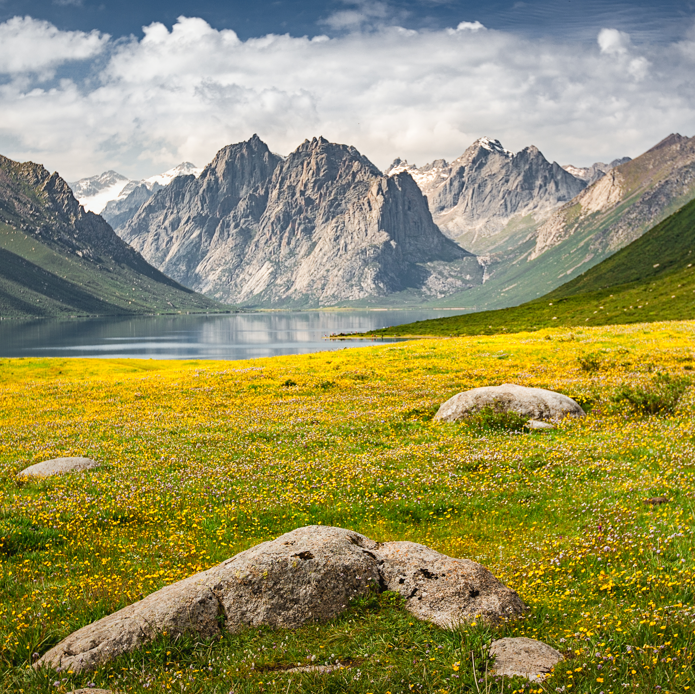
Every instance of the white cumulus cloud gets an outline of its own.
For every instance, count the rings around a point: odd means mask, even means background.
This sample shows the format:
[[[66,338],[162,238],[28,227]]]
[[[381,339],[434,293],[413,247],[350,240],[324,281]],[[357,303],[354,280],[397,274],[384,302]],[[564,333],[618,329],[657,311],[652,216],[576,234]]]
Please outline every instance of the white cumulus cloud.
[[[322,135],[334,141],[352,144],[383,168],[398,155],[420,165],[437,157],[455,158],[478,136],[498,137],[509,150],[535,144],[551,159],[581,165],[625,155],[636,156],[673,130],[690,136],[695,114],[695,94],[691,88],[695,39],[691,37],[672,45],[632,45],[628,36],[607,28],[598,35],[598,45],[527,39],[470,22],[446,30],[407,30],[392,25],[361,27],[359,22],[339,37],[272,35],[241,41],[233,30],[217,30],[200,18],[180,18],[171,29],[157,22],[145,28],[143,37],[111,42],[101,35],[63,32],[44,23],[21,18],[0,26],[0,38],[8,26],[25,27],[24,57],[15,59],[9,79],[0,84],[0,153],[15,159],[33,159],[61,172],[69,180],[111,169],[140,178],[186,160],[205,165],[220,147],[259,134],[276,152],[288,153],[307,137]],[[91,58],[89,77],[47,82],[28,73],[71,60]],[[51,40],[56,50],[45,50],[53,62],[38,57]],[[363,9],[366,5],[354,3],[344,11]]]
[[[95,30],[88,33],[77,31],[61,31],[47,21],[37,20],[30,17],[14,17],[0,25],[0,73],[43,72],[67,61],[89,59],[100,53],[108,42],[109,37]]]

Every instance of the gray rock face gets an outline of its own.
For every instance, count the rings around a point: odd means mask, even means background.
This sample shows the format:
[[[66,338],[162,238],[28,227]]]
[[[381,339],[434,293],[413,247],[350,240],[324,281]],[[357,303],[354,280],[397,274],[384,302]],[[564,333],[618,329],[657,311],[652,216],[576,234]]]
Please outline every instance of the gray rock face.
[[[488,253],[500,243],[499,233],[513,220],[533,216],[538,223],[546,218],[560,205],[575,196],[588,185],[555,163],[549,163],[536,147],[530,146],[515,154],[503,148],[499,141],[482,137],[471,145],[462,156],[449,164],[443,160],[438,160],[419,169],[398,159],[386,173],[390,175],[403,171],[410,172],[427,198],[436,224],[450,237],[455,239],[464,247],[476,253]],[[526,220],[521,226],[528,227],[531,220]]]
[[[521,386],[513,384],[477,388],[457,394],[441,405],[435,416],[435,420],[454,422],[487,406],[502,411],[509,411],[538,420],[560,420],[567,416],[580,417],[586,415],[580,405],[567,396],[548,390]]]
[[[470,560],[451,558],[420,544],[409,542],[390,542],[380,546],[376,553],[383,562],[381,570],[387,589],[400,593],[406,600],[405,607],[419,619],[431,622],[443,628],[453,628],[464,622],[480,617],[494,620],[523,613],[526,607],[516,593],[503,585],[484,567]]]
[[[78,471],[82,471],[99,467],[99,463],[89,458],[83,457],[61,457],[35,464],[19,472],[17,476],[21,478],[38,477],[44,477]]]
[[[494,578],[486,569],[472,562],[448,558],[420,545],[398,542],[381,545],[358,533],[334,527],[308,526],[293,531],[241,553],[217,566],[159,590],[144,599],[75,632],[49,651],[38,661],[37,666],[68,667],[76,671],[92,668],[150,641],[163,631],[173,636],[189,631],[208,638],[223,629],[234,633],[244,628],[263,625],[279,628],[294,628],[310,621],[324,621],[342,613],[350,600],[371,590],[395,589],[407,598],[406,607],[418,616],[444,626],[451,626],[479,614],[491,619],[521,614],[526,608],[517,595]]]
[[[127,185],[119,198],[108,202],[100,214],[114,229],[128,222],[147,201],[159,190],[164,187],[157,183],[149,185],[132,182]]]
[[[522,676],[531,681],[542,681],[557,663],[564,660],[563,655],[545,643],[524,637],[500,639],[491,643],[489,654],[495,657],[494,674],[502,676]]]
[[[251,140],[222,149],[198,178],[181,177],[154,195],[118,233],[158,268],[186,285],[228,302],[250,305],[327,305],[409,291],[434,298],[481,283],[483,272],[475,257],[442,235],[431,218],[425,198],[407,173],[387,178],[353,147],[333,144],[322,138],[306,141],[285,159],[271,153],[256,135]]]
[[[597,162],[589,167],[578,167],[571,165],[566,165],[561,167],[574,176],[586,182],[587,185],[590,185],[602,177],[612,169],[631,160],[630,156],[612,160],[608,165],[602,162]]]

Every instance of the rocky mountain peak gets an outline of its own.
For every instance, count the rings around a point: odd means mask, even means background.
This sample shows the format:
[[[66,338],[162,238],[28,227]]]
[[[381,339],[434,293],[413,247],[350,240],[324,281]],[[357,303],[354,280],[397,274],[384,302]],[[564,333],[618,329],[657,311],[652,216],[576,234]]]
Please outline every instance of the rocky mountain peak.
[[[263,143],[249,141],[226,147],[196,180],[191,177],[160,191],[119,232],[161,269],[185,283],[235,303],[255,305],[331,305],[340,302],[387,295],[397,290],[437,296],[457,288],[465,289],[481,280],[482,272],[476,258],[445,237],[433,223],[425,199],[407,171],[388,178],[354,147],[333,143],[320,137],[307,140],[284,159],[270,153]]]
[[[480,137],[469,147],[469,150],[484,150],[510,158],[514,156],[513,152],[506,149],[502,146],[501,142],[497,139],[485,137]]]
[[[647,152],[653,152],[657,150],[671,148],[683,144],[688,143],[690,139],[681,135],[678,133],[672,133],[665,138],[654,146]]]

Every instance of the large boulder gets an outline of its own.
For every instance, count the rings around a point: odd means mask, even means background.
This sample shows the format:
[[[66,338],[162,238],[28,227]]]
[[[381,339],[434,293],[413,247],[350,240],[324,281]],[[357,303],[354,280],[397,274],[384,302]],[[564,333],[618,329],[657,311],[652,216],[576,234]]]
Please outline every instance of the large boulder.
[[[89,458],[83,457],[61,457],[35,464],[19,472],[17,476],[21,478],[40,477],[44,477],[62,474],[75,471],[82,471],[99,467],[99,463]]]
[[[403,542],[380,544],[358,533],[336,527],[306,526],[251,548],[210,569],[168,586],[131,605],[76,631],[46,653],[35,665],[79,671],[92,668],[151,641],[163,632],[175,637],[188,631],[208,638],[222,631],[237,632],[245,628],[263,625],[279,628],[294,628],[311,621],[325,621],[341,613],[352,598],[364,595],[371,590],[396,590],[406,598],[406,606],[415,616],[449,627],[479,615],[494,619],[521,614],[526,608],[516,594],[498,581],[483,567],[470,561],[451,559],[415,543]]]
[[[453,422],[488,407],[498,411],[512,412],[537,420],[560,420],[566,417],[581,417],[586,414],[579,404],[567,396],[545,389],[525,387],[513,384],[505,384],[498,386],[480,387],[457,394],[441,405],[435,416],[436,420]]]
[[[453,628],[464,622],[480,617],[494,620],[523,613],[526,607],[517,594],[505,586],[487,569],[473,561],[448,557],[420,544],[409,542],[389,542],[379,547],[378,556],[383,562],[381,570],[387,589],[398,592],[406,599],[405,607],[418,618],[431,622],[443,628]]]
[[[564,659],[561,653],[545,643],[525,637],[516,637],[514,638],[505,638],[492,642],[489,651],[490,655],[495,656],[494,674],[501,676],[522,676],[531,681],[542,681],[550,672],[556,664]]]

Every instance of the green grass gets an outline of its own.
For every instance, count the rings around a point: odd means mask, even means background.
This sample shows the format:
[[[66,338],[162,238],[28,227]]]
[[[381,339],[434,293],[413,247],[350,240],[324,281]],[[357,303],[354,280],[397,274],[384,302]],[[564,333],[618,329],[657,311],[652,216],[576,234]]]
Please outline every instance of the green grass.
[[[423,341],[354,350],[239,362],[163,362],[144,360],[0,359],[0,691],[24,694],[64,693],[91,684],[130,694],[185,692],[194,694],[336,692],[367,694],[518,692],[673,692],[684,694],[693,682],[695,431],[695,391],[687,383],[695,366],[692,348],[695,323],[660,324]],[[30,663],[67,634],[170,583],[214,565],[240,551],[299,526],[318,522],[355,529],[377,540],[411,540],[485,564],[532,608],[527,617],[501,624],[471,623],[450,632],[416,620],[393,594],[375,594],[357,601],[337,619],[292,630],[251,629],[210,639],[165,636],[90,673],[35,673]],[[565,422],[553,431],[534,434],[489,412],[478,421],[439,423],[431,420],[439,404],[462,389],[503,382],[550,388],[580,400],[590,412],[586,419]],[[487,644],[503,635],[536,637],[561,651],[567,659],[542,686],[494,679],[486,655]],[[101,470],[21,483],[14,473],[28,465],[56,455],[90,455],[103,462]],[[336,663],[347,666],[330,674],[286,672],[296,665]],[[668,502],[654,507],[643,500],[663,496]],[[641,407],[642,402],[666,403],[667,407]]]
[[[653,321],[695,319],[695,201],[692,201],[628,246],[573,280],[538,299],[516,307],[454,316],[392,327],[372,332],[369,336],[448,335],[465,335],[511,333],[560,326],[571,327],[626,324]]]

